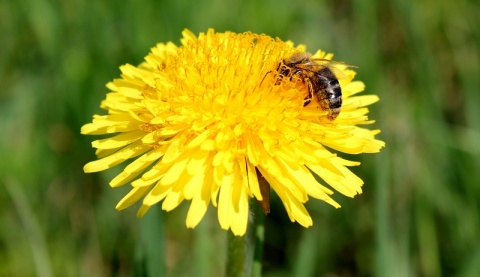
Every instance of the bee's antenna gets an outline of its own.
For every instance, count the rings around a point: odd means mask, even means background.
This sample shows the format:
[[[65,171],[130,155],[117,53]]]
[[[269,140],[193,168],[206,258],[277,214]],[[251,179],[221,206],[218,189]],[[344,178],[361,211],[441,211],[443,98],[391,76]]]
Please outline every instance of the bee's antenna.
[[[261,86],[264,80],[268,74],[272,73],[272,71],[268,71],[263,78],[260,84],[260,86]]]

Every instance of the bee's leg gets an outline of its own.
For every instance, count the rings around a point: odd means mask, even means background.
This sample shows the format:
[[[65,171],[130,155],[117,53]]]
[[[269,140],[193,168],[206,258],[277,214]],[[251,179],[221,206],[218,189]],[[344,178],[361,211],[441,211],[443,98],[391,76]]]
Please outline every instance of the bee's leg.
[[[313,86],[309,78],[304,78],[304,83],[306,83],[308,87],[308,94],[304,99],[304,107],[308,105],[311,101],[313,97]]]
[[[283,75],[279,74],[277,74],[275,85],[280,85],[283,79]]]
[[[282,69],[284,66],[284,64],[283,63],[279,63],[276,70],[277,74],[275,75],[277,75],[277,79],[276,80],[275,85],[280,85],[282,81],[285,76],[284,70]],[[288,75],[288,74],[289,73],[285,74]]]
[[[276,70],[278,72],[280,72],[280,69],[282,65],[282,63],[279,63]]]

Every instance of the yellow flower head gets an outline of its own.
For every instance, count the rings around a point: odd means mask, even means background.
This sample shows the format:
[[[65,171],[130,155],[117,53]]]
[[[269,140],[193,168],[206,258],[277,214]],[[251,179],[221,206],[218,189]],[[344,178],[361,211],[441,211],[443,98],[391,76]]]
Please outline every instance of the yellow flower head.
[[[124,209],[143,198],[143,204],[137,213],[140,217],[152,206],[162,201],[162,209],[172,211],[184,200],[192,200],[186,219],[187,227],[193,228],[200,222],[211,202],[217,208],[220,227],[241,236],[246,232],[249,210],[249,198],[263,199],[258,180],[261,174],[281,199],[291,220],[307,227],[312,225],[312,220],[304,205],[310,196],[324,201],[336,207],[340,207],[330,196],[334,192],[316,179],[316,175],[332,188],[351,197],[361,192],[362,181],[346,167],[360,164],[342,159],[330,150],[352,154],[378,152],[385,144],[373,137],[380,131],[366,129],[356,126],[373,123],[367,119],[367,106],[379,100],[375,95],[353,96],[365,88],[362,82],[352,80],[356,73],[340,63],[336,67],[343,96],[343,103],[340,114],[333,120],[315,96],[309,104],[304,106],[308,91],[308,82],[296,76],[279,78],[279,65],[294,54],[305,51],[304,47],[257,34],[216,33],[212,30],[197,36],[185,30],[179,47],[172,43],[158,44],[138,67],[127,64],[121,67],[122,76],[107,85],[111,91],[101,105],[109,115],[95,115],[92,122],[81,127],[82,134],[113,134],[108,138],[97,140],[92,143],[99,159],[85,165],[84,172],[96,172],[108,169],[127,160],[134,159],[109,183],[114,188],[130,182],[132,189],[117,205],[117,209]],[[331,59],[331,55],[318,51],[312,58]]]

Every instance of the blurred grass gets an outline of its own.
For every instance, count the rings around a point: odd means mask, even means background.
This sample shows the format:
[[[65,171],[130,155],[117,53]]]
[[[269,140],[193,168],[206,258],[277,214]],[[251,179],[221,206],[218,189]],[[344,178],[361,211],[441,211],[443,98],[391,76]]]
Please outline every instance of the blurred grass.
[[[95,157],[90,145],[91,138],[78,135],[80,127],[91,120],[92,114],[101,112],[98,106],[107,91],[104,85],[119,75],[118,66],[125,63],[138,64],[156,42],[173,41],[178,44],[182,28],[188,28],[197,33],[208,29],[258,32],[306,44],[310,50],[321,49],[334,52],[336,59],[358,65],[358,78],[366,83],[368,93],[378,94],[382,100],[370,111],[388,147],[379,154],[352,158],[362,160],[362,166],[353,170],[365,180],[364,193],[353,200],[334,195],[344,208],[336,211],[321,201],[309,201],[308,206],[316,225],[307,230],[290,223],[280,203],[273,197],[273,212],[267,217],[264,276],[480,276],[480,86],[480,4],[475,0],[445,1],[425,0],[343,1],[253,1],[96,1],[22,0],[18,1],[0,1],[0,36],[2,40],[0,55],[0,198],[0,276],[221,276],[224,268],[224,232],[219,230],[215,210],[210,209],[204,221],[193,231],[185,228],[186,204],[169,214],[151,210],[143,220],[136,220],[134,208],[119,213],[113,209],[128,188],[110,189],[108,183],[115,170],[99,174],[83,174],[83,165]]]

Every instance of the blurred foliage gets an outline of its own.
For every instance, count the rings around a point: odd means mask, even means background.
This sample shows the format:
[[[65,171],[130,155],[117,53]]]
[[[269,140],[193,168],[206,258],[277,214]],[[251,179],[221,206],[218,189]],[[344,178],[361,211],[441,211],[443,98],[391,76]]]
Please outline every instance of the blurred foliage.
[[[118,213],[113,208],[129,188],[110,189],[108,183],[119,169],[99,174],[83,174],[83,164],[96,158],[90,144],[92,138],[79,135],[80,127],[91,120],[92,113],[101,113],[99,104],[107,91],[105,84],[119,75],[118,67],[124,63],[139,64],[156,42],[179,41],[182,29],[187,28],[197,33],[211,27],[219,31],[253,31],[308,45],[309,50],[321,49],[335,53],[335,59],[358,65],[358,78],[367,84],[367,93],[379,94],[381,100],[370,113],[388,146],[380,154],[349,158],[363,161],[354,171],[365,180],[364,193],[352,200],[336,193],[335,198],[344,206],[337,211],[323,202],[314,200],[307,203],[316,224],[308,230],[290,222],[281,203],[273,196],[273,212],[267,217],[264,276],[480,276],[480,16],[480,3],[474,0],[442,1],[385,0],[296,1],[250,0],[166,1],[2,0],[0,4],[0,37],[2,41],[0,55],[0,214],[0,276],[223,276],[225,232],[219,229],[214,208],[195,230],[185,229],[186,204],[169,214],[153,208],[142,221],[135,217],[135,207]]]

